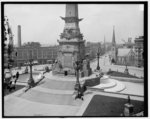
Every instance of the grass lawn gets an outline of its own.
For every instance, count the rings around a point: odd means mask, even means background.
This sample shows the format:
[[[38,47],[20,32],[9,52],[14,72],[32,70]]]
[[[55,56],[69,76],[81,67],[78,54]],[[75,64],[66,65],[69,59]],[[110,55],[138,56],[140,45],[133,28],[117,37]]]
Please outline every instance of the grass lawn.
[[[120,116],[121,112],[122,114],[124,109],[124,104],[127,103],[127,99],[112,97],[99,95],[95,95],[92,99],[82,116],[106,116],[111,117],[116,116],[114,117],[119,116]],[[144,102],[139,101],[131,100],[131,102],[134,106],[134,113],[137,113],[144,110]]]
[[[111,71],[107,72],[108,75],[113,76],[123,77],[132,78],[138,78],[138,77],[128,74],[127,74],[120,72],[114,71]]]

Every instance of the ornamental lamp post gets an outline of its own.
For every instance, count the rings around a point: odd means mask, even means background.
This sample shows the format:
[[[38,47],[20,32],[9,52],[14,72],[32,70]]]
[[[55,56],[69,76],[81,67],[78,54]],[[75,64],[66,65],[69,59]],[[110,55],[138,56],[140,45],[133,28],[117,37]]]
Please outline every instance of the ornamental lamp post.
[[[98,62],[97,63],[97,70],[100,70],[99,62],[100,54],[100,48],[98,46],[97,58]]]
[[[32,72],[32,68],[33,64],[32,61],[33,63],[32,54],[32,50],[30,50],[29,53],[29,64],[30,70],[30,74],[28,82],[29,87],[33,87],[35,83],[33,79]]]

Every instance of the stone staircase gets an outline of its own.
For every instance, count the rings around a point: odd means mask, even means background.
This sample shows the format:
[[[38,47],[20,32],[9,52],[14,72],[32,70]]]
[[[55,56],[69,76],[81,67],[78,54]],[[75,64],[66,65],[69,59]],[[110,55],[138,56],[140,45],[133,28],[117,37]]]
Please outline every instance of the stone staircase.
[[[95,86],[91,87],[91,89],[95,89],[102,90],[106,92],[120,92],[126,88],[125,85],[121,82],[114,79],[109,78],[109,76],[105,75],[100,79],[100,84]]]

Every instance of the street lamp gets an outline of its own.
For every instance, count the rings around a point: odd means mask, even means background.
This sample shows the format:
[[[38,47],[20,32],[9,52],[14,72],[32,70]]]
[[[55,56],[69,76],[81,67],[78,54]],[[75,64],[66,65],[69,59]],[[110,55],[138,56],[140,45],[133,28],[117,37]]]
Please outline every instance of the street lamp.
[[[98,62],[97,63],[97,70],[100,70],[99,62],[100,52],[100,48],[98,46],[97,58]]]
[[[30,54],[29,59],[29,64],[30,70],[30,74],[28,82],[28,85],[31,87],[33,87],[35,83],[34,82],[32,74],[32,68],[33,64],[32,61],[33,63],[32,55],[32,51],[30,51],[29,54]]]
[[[76,61],[75,64],[76,75],[76,79],[75,90],[80,91],[81,88],[79,80],[79,71],[81,67],[81,65],[80,61]]]

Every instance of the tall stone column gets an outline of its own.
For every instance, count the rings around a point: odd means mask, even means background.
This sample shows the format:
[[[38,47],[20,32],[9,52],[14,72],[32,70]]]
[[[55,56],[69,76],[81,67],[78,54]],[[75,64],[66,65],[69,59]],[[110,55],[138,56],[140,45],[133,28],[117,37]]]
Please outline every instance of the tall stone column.
[[[61,17],[65,22],[65,24],[63,32],[60,36],[60,40],[58,40],[59,46],[60,47],[57,59],[59,62],[61,66],[62,64],[62,69],[60,73],[67,72],[67,74],[75,74],[75,71],[73,65],[73,59],[77,61],[77,60],[79,61],[83,59],[84,59],[85,53],[85,47],[84,43],[83,36],[80,32],[79,23],[82,19],[79,19],[78,16],[78,5],[76,4],[66,4],[66,8],[65,17]],[[64,55],[61,55],[62,54]]]

